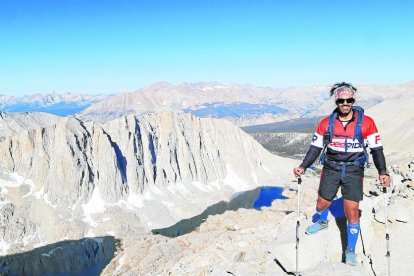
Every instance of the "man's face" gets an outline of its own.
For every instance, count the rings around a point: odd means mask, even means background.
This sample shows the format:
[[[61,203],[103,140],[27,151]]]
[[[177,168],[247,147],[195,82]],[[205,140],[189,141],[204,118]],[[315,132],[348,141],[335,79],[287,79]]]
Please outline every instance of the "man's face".
[[[340,112],[341,113],[346,115],[349,114],[352,108],[352,106],[355,101],[355,99],[354,98],[350,98],[344,95],[345,96],[341,96],[337,99],[336,100],[336,105],[337,105]]]

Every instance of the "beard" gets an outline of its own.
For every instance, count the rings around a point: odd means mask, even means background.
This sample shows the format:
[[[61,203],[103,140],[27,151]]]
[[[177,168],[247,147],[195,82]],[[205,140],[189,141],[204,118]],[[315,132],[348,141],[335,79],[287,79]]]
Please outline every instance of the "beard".
[[[338,114],[342,117],[348,116],[350,114],[351,110],[345,113],[339,110]]]
[[[350,107],[349,110],[350,111],[344,112],[340,109],[342,108],[338,108],[338,115],[341,117],[345,117],[349,115],[352,111],[352,107]]]

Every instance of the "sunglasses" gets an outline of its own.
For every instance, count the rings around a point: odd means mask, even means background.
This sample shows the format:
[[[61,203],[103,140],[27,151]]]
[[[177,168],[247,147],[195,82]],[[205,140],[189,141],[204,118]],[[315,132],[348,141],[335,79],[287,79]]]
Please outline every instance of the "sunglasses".
[[[336,104],[344,104],[346,102],[352,104],[356,101],[355,100],[354,98],[350,98],[346,99],[338,99],[336,100]]]

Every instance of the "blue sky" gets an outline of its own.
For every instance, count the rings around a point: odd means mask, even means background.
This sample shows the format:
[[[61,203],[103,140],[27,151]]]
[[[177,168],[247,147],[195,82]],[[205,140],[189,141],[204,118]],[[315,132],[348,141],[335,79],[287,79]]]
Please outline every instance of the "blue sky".
[[[414,1],[277,1],[187,0],[163,1],[151,0],[147,1],[107,0],[86,1],[74,0],[0,0],[0,95],[18,95],[36,93],[66,92],[95,94],[131,91],[158,81],[167,81],[172,83],[206,81],[249,83],[256,85],[278,87],[326,84],[344,80],[356,83],[391,84],[414,80]]]

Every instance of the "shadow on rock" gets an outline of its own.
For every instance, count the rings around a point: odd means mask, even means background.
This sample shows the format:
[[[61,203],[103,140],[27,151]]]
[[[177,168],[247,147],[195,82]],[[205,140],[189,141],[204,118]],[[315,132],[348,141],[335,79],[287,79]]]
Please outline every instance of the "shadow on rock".
[[[59,242],[45,246],[26,252],[10,255],[0,257],[0,275],[99,275],[101,272],[114,256],[116,250],[120,245],[120,241],[112,236],[104,236],[102,237],[86,238],[79,240],[68,240]]]
[[[202,224],[206,220],[208,216],[212,215],[223,214],[225,211],[232,210],[234,211],[242,208],[248,209],[255,208],[255,203],[258,198],[260,193],[262,189],[266,189],[270,187],[258,187],[258,188],[244,192],[237,193],[229,202],[225,201],[221,201],[215,204],[210,206],[206,209],[200,214],[191,218],[182,220],[177,223],[176,224],[166,228],[154,229],[152,231],[153,234],[158,234],[169,237],[175,237],[189,233]],[[284,199],[285,197],[281,195],[280,199]]]

